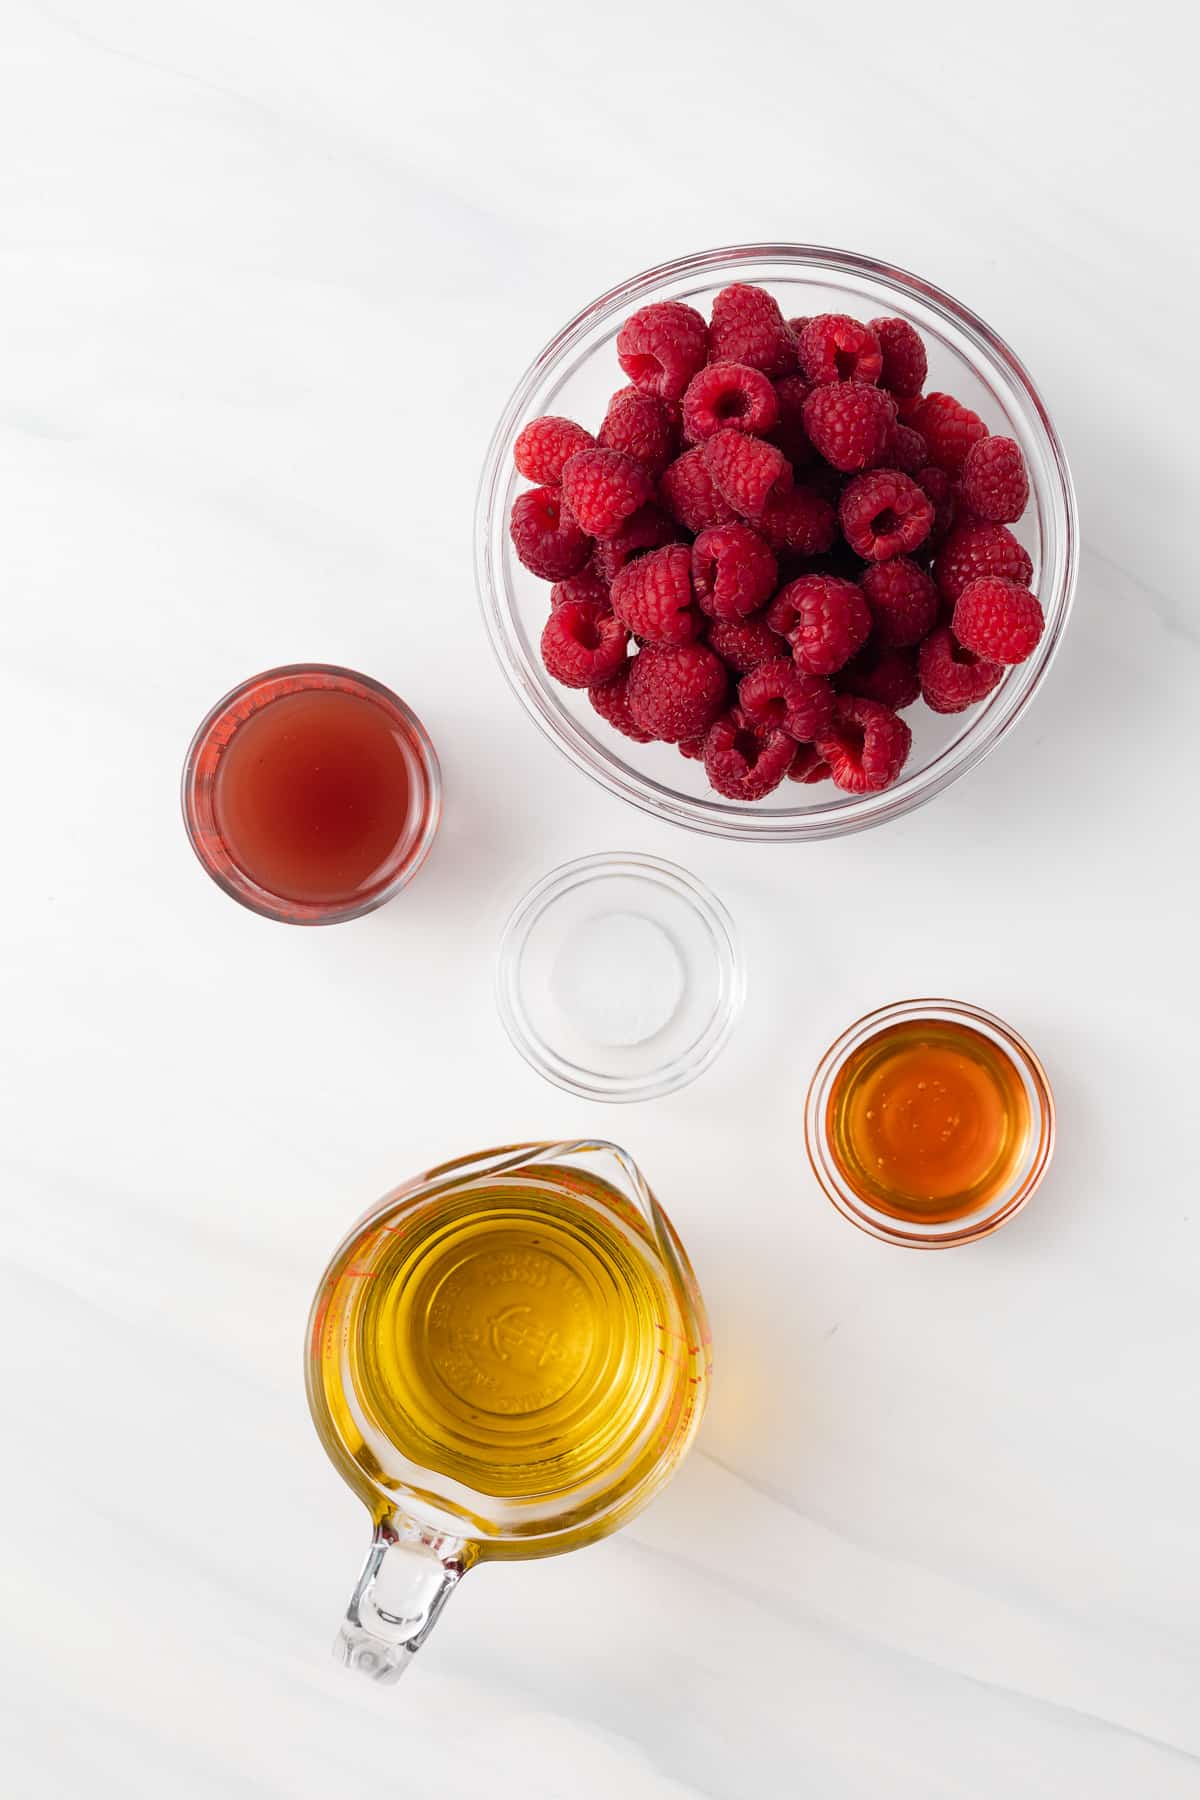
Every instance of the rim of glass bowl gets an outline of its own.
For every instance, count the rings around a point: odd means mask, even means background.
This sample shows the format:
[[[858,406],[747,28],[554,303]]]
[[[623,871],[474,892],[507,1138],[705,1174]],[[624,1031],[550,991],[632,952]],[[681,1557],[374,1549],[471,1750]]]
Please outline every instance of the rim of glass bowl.
[[[828,1199],[853,1224],[881,1241],[919,1249],[946,1248],[987,1237],[1021,1210],[1039,1187],[1052,1158],[1056,1133],[1055,1103],[1048,1076],[1037,1054],[1011,1025],[979,1006],[943,998],[924,998],[891,1003],[870,1012],[850,1025],[826,1051],[813,1074],[805,1104],[805,1143],[812,1170]],[[893,1218],[858,1195],[842,1175],[829,1148],[827,1132],[828,1106],[834,1083],[851,1054],[894,1023],[932,1018],[968,1025],[999,1044],[1014,1063],[1023,1084],[1030,1110],[1030,1147],[1006,1188],[986,1207],[964,1219],[923,1224]]]
[[[925,803],[984,759],[1023,713],[1058,649],[1072,605],[1078,565],[1078,520],[1072,482],[1061,442],[1033,381],[1013,351],[982,319],[943,290],[908,271],[853,252],[804,244],[757,243],[698,252],[650,268],[604,293],[572,318],[531,363],[510,397],[491,440],[481,477],[476,512],[476,581],[485,622],[497,658],[523,707],[570,761],[599,784],[643,810],[693,830],[724,837],[786,842],[828,838],[880,824]],[[842,796],[806,809],[773,810],[684,794],[623,764],[614,749],[601,748],[556,700],[534,656],[527,655],[514,619],[517,612],[505,502],[516,434],[531,415],[535,395],[549,400],[574,365],[573,354],[599,326],[653,298],[682,298],[713,276],[771,281],[772,266],[778,275],[807,271],[888,287],[900,312],[916,307],[924,331],[935,331],[947,349],[1000,383],[1007,402],[1040,454],[1029,460],[1038,541],[1039,589],[1047,627],[1032,659],[1010,672],[959,738],[890,789],[876,795]]]
[[[404,888],[427,860],[440,823],[442,791],[440,766],[434,746],[420,719],[395,692],[371,677],[345,667],[315,662],[283,665],[258,673],[237,684],[211,707],[192,736],[181,773],[181,804],[188,838],[203,869],[223,892],[254,913],[281,923],[315,926],[345,922],[378,909]],[[260,886],[233,859],[215,826],[214,790],[217,761],[240,724],[263,707],[290,693],[335,690],[370,699],[392,718],[403,733],[413,763],[420,771],[423,790],[421,824],[393,873],[360,897],[345,903],[292,901]],[[213,759],[206,755],[211,741],[225,727],[225,739]]]
[[[518,901],[503,927],[495,958],[495,997],[502,1024],[512,1044],[534,1070],[555,1085],[582,1098],[620,1103],[658,1098],[686,1086],[712,1065],[727,1043],[740,1012],[745,995],[745,971],[736,924],[719,898],[697,877],[674,863],[643,853],[600,852],[557,866],[536,882]],[[629,1075],[585,1068],[556,1051],[533,1027],[523,1003],[520,978],[522,954],[530,933],[549,905],[573,889],[604,877],[624,874],[655,882],[687,903],[707,927],[719,986],[712,1013],[690,1044],[652,1072]]]

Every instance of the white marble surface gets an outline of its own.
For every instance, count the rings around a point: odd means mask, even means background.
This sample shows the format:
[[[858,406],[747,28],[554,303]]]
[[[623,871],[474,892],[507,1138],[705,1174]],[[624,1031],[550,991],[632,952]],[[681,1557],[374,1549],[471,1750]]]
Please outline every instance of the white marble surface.
[[[443,1800],[690,1800],[1195,1797],[1200,1791],[1200,1206],[1195,1193],[1195,441],[1196,299],[1194,51],[1165,4],[810,9],[783,3],[405,8],[388,0],[9,0],[0,17],[0,445],[4,769],[4,1479],[0,1489],[0,1789],[14,1800],[303,1800],[368,1791]],[[523,362],[572,309],[625,274],[686,248],[772,235],[861,247],[928,273],[999,326],[1043,383],[1075,466],[1087,545],[1076,619],[1044,695],[998,754],[933,806],[879,834],[783,852],[695,840],[627,811],[553,755],[505,689],[478,624],[469,555],[472,487],[490,426]],[[696,1450],[667,1495],[622,1535],[583,1555],[472,1575],[402,1688],[379,1692],[334,1668],[327,1647],[363,1548],[366,1520],[320,1454],[301,1394],[300,1339],[312,1282],[348,1219],[395,1180],[446,1154],[523,1135],[616,1134],[633,1148],[686,1237],[710,1301],[718,1359],[714,1398]],[[257,667],[308,657],[359,665],[400,689],[425,718],[444,756],[448,812],[434,860],[399,903],[353,926],[314,934],[273,927],[227,902],[196,868],[177,819],[176,773],[190,730],[214,696]],[[1061,1154],[1035,1206],[992,1241],[939,1258],[890,1251],[844,1225],[804,1169],[798,1118],[808,1070],[833,1033],[872,1003],[919,990],[966,995],[1013,1019],[1044,1053],[1060,1095]],[[546,1087],[510,1053],[489,999],[493,940],[512,898],[554,861],[606,846],[648,849],[688,862],[736,912],[753,951],[747,1014],[725,1060],[694,1089],[642,1109],[593,1108]],[[841,954],[784,959],[783,946],[837,940]]]

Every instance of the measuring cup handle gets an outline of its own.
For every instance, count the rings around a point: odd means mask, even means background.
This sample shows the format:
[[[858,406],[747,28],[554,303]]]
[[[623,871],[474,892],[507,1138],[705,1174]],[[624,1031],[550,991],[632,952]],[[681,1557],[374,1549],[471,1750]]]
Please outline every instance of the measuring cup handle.
[[[474,1558],[471,1546],[460,1539],[392,1520],[378,1524],[334,1646],[334,1655],[345,1667],[357,1669],[376,1682],[391,1683],[398,1679],[435,1624],[447,1599]]]

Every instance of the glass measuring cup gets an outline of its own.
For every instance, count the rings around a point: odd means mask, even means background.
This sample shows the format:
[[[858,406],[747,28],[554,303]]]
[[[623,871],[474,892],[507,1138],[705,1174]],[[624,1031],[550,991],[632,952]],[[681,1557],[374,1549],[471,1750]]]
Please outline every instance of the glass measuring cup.
[[[332,1462],[372,1514],[374,1534],[334,1648],[339,1660],[379,1681],[395,1681],[424,1641],[459,1579],[478,1561],[542,1556],[581,1547],[617,1528],[661,1489],[690,1443],[702,1414],[710,1371],[708,1331],[701,1298],[681,1244],[631,1156],[611,1142],[579,1141],[511,1146],[445,1164],[395,1190],[365,1215],[335,1252],[315,1296],[308,1329],[307,1391],[314,1424]]]

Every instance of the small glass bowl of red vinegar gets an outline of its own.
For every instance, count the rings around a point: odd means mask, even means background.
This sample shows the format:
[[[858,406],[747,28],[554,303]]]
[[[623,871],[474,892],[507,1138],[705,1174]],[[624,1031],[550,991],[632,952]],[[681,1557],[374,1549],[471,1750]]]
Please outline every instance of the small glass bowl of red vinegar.
[[[384,904],[411,880],[430,852],[441,814],[441,778],[436,752],[420,720],[392,691],[365,675],[327,664],[301,664],[276,668],[242,682],[212,708],[193,737],[183,770],[182,803],[186,828],[196,856],[217,885],[251,911],[285,923],[316,926],[356,918]]]
[[[813,1171],[829,1199],[854,1224],[883,1241],[918,1248],[944,1248],[985,1237],[1013,1217],[1036,1192],[1051,1159],[1055,1136],[1055,1107],[1048,1078],[1036,1054],[1012,1027],[980,1007],[942,999],[916,999],[879,1008],[850,1026],[825,1053],[811,1081],[805,1109],[805,1141]]]

